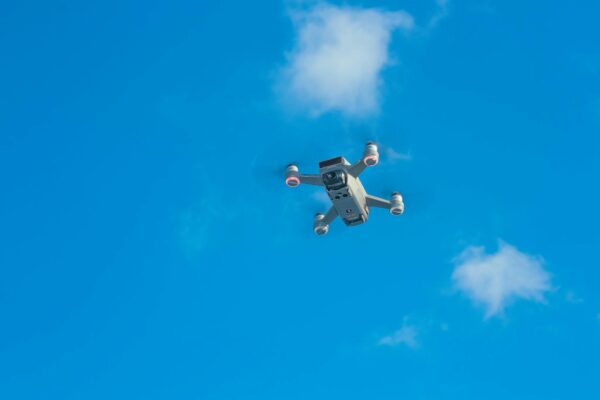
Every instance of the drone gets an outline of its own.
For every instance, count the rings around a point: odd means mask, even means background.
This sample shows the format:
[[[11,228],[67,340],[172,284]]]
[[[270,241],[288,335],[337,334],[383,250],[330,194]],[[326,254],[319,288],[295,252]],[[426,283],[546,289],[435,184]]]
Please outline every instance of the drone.
[[[288,187],[298,187],[301,183],[324,187],[333,205],[326,214],[320,213],[315,214],[313,228],[314,233],[318,235],[324,235],[328,233],[331,222],[339,215],[346,226],[354,226],[366,223],[371,207],[388,209],[393,216],[400,216],[404,211],[403,197],[397,192],[392,193],[389,200],[367,194],[358,176],[367,168],[377,165],[379,161],[379,155],[377,145],[373,142],[368,142],[365,146],[363,157],[352,165],[345,158],[341,156],[319,162],[319,174],[301,174],[296,164],[289,164],[285,171],[285,182]]]

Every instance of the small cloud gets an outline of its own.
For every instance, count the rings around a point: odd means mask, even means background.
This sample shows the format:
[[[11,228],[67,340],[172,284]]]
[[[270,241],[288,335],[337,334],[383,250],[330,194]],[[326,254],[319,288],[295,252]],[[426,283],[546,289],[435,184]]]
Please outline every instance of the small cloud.
[[[322,3],[309,10],[291,13],[297,32],[297,41],[294,49],[288,56],[288,66],[283,70],[281,86],[287,96],[292,102],[316,116],[332,111],[338,111],[350,116],[362,117],[377,113],[379,106],[379,89],[381,85],[380,71],[390,63],[389,46],[392,32],[399,29],[410,30],[414,27],[413,16],[403,11],[386,11],[378,9],[341,6]]]
[[[491,254],[486,254],[484,248],[472,246],[463,251],[455,260],[457,265],[452,275],[454,287],[466,295],[474,302],[484,307],[486,319],[502,313],[507,306],[519,299],[543,302],[545,293],[551,289],[550,276],[543,268],[543,260],[539,257],[531,256],[520,251],[507,243],[500,242],[498,252]]]
[[[575,304],[580,304],[584,302],[583,298],[580,298],[582,297],[576,295],[574,292],[570,291],[568,291],[565,296],[565,300],[570,303]]]
[[[415,326],[409,325],[405,321],[402,327],[390,335],[382,337],[378,342],[378,345],[382,346],[386,346],[395,347],[400,345],[404,345],[410,348],[416,348],[419,344],[417,340],[417,336],[418,332]]]

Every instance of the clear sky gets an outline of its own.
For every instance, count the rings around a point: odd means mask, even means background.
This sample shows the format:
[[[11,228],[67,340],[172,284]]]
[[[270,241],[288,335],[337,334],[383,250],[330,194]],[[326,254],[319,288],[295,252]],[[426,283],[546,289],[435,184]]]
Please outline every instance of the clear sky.
[[[370,0],[341,3],[224,0],[220,1],[3,2],[0,8],[0,399],[198,399],[206,400],[361,399],[600,399],[600,228],[600,35],[599,2],[467,0]],[[351,229],[334,220],[326,237],[312,233],[312,215],[329,207],[315,187],[286,188],[282,173],[287,162],[298,162],[302,172],[317,173],[317,161],[340,155],[356,161],[369,138],[380,143],[381,163],[365,171],[360,179],[370,193],[387,198],[394,189],[404,193],[406,214],[395,218],[383,209],[372,210],[368,223]]]

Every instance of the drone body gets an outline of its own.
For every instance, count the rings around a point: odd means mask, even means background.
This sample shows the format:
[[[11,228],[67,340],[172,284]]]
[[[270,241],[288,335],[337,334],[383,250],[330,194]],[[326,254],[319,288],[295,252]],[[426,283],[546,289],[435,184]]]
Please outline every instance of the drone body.
[[[319,163],[319,174],[300,174],[297,166],[290,163],[285,172],[285,182],[290,187],[296,187],[302,183],[324,187],[333,204],[326,214],[316,213],[314,221],[314,232],[318,235],[323,235],[328,232],[330,224],[338,215],[347,226],[352,226],[362,224],[368,220],[370,208],[375,207],[388,209],[392,215],[402,215],[404,208],[402,196],[396,192],[392,193],[391,199],[387,200],[367,194],[360,180],[359,176],[367,166],[373,166],[378,163],[379,157],[377,146],[369,141],[365,147],[362,159],[351,165],[344,157],[336,157]]]

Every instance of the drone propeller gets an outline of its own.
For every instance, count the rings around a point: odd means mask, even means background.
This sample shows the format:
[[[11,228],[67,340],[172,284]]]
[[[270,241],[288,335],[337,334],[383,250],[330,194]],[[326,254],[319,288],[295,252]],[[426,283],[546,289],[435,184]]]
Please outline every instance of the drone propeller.
[[[252,178],[258,181],[273,181],[277,179],[283,180],[286,167],[290,164],[300,164],[298,158],[303,159],[303,157],[298,157],[297,153],[288,158],[286,154],[269,149],[256,154],[250,165],[250,169],[252,174]]]

